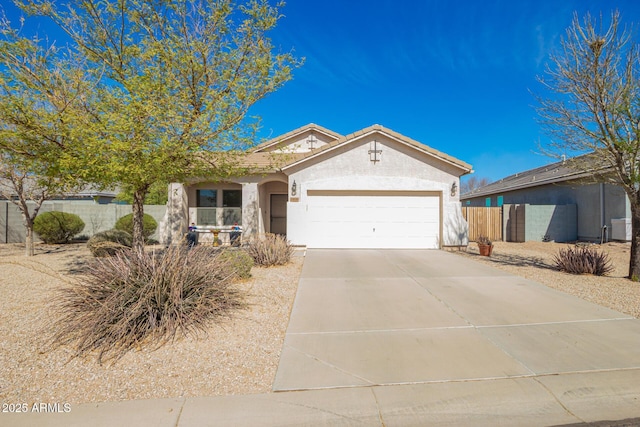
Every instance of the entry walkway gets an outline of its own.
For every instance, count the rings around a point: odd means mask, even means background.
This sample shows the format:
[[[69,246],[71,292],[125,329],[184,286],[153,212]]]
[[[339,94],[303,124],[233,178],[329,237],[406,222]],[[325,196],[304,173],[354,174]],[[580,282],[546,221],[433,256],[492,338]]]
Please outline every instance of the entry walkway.
[[[66,414],[0,414],[0,425],[189,426],[348,426],[434,426],[530,426],[585,425],[606,420],[636,419],[625,424],[610,423],[605,425],[640,425],[640,320],[619,313],[453,254],[440,251],[308,250],[272,393],[257,395],[166,399],[79,405]]]

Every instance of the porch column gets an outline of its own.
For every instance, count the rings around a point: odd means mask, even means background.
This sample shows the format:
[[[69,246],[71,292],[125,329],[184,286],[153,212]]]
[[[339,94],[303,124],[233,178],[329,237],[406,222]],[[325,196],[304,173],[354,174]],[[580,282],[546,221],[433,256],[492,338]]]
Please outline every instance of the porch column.
[[[177,244],[181,241],[188,228],[188,197],[186,189],[184,185],[180,183],[171,183],[168,187],[168,195],[167,208],[165,216],[161,222],[160,231],[161,229],[160,242],[166,245]]]
[[[259,231],[259,204],[258,183],[242,183],[242,219],[243,237],[251,238],[256,236]]]

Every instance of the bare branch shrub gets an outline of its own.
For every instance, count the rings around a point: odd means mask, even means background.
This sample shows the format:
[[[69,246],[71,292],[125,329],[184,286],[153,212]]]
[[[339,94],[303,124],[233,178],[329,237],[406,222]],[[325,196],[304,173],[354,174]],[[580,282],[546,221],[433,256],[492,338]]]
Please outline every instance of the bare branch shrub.
[[[555,255],[553,261],[558,270],[574,274],[591,274],[599,276],[607,275],[613,270],[613,266],[607,253],[598,251],[594,246],[576,246],[574,248],[560,249],[558,254]]]
[[[284,265],[289,262],[293,253],[294,249],[290,242],[284,236],[268,233],[259,238],[255,239],[249,243],[247,251],[253,258],[256,264],[262,266]]]
[[[132,349],[144,346],[158,348],[180,336],[185,336],[205,331],[208,323],[222,317],[230,317],[234,311],[246,307],[242,293],[232,285],[237,276],[230,264],[230,259],[219,257],[211,248],[197,247],[190,250],[182,246],[173,246],[159,253],[132,250],[120,251],[112,257],[96,258],[84,278],[59,292],[56,308],[58,315],[54,325],[54,345],[72,345],[78,357],[97,351],[97,359],[100,364],[106,360],[116,361]]]

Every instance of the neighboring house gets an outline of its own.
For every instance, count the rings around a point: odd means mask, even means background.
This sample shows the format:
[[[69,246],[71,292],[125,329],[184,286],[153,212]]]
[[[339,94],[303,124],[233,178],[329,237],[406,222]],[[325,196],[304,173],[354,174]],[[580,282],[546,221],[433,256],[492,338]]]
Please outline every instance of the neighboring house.
[[[599,241],[605,236],[604,225],[609,239],[622,240],[630,240],[630,203],[623,189],[613,184],[595,183],[592,174],[578,171],[567,166],[568,160],[555,163],[515,174],[467,193],[461,195],[462,206],[505,206],[503,221],[507,241],[543,240],[570,241],[574,240]],[[515,217],[521,209],[524,214],[517,222]],[[516,221],[518,230],[516,235]]]
[[[294,245],[304,245],[310,248],[439,248],[452,245],[467,245],[467,225],[461,215],[458,191],[460,176],[471,172],[470,165],[384,127],[375,125],[346,136],[341,135],[315,124],[310,124],[256,146],[247,159],[247,163],[256,166],[276,165],[264,173],[231,179],[226,182],[211,182],[206,179],[170,185],[167,217],[164,222],[166,229],[163,240],[167,243],[175,242],[183,237],[189,224],[194,223],[201,229],[227,229],[237,222],[243,229],[245,238],[265,233],[284,234]]]

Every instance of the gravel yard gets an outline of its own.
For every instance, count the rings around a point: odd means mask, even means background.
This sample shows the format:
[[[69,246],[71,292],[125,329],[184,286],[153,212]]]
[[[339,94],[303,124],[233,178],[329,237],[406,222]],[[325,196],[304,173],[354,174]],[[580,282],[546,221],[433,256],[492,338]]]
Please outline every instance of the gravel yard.
[[[552,242],[527,242],[523,243],[495,242],[492,257],[479,256],[476,243],[470,243],[466,252],[462,250],[453,252],[462,256],[466,256],[508,272],[539,282],[547,286],[630,315],[640,319],[640,283],[634,282],[627,279],[630,253],[630,243],[610,242],[597,247],[608,254],[615,268],[609,276],[575,275],[556,271],[553,266],[553,257],[561,248],[565,248],[571,245]]]
[[[288,266],[273,268],[253,268],[251,279],[237,285],[248,292],[249,309],[220,324],[212,324],[205,335],[180,339],[155,351],[145,350],[130,352],[113,365],[98,365],[95,358],[73,359],[69,348],[52,349],[47,343],[51,333],[45,327],[52,314],[49,307],[52,294],[69,280],[75,280],[90,256],[84,244],[60,246],[37,245],[36,257],[26,258],[21,245],[0,245],[0,391],[0,402],[11,403],[53,402],[76,404],[88,402],[177,397],[261,393],[269,392],[276,372],[280,353],[304,258],[296,256]],[[552,267],[552,257],[564,244],[531,242],[525,243],[496,242],[491,258],[479,256],[474,242],[466,250],[453,252],[542,283],[548,286],[640,318],[640,285],[624,278],[627,274],[630,244],[611,243],[601,246],[612,258],[615,269],[609,277],[578,276],[557,272]]]
[[[48,343],[50,333],[45,326],[50,315],[49,302],[55,290],[77,275],[90,255],[84,244],[60,246],[38,245],[36,257],[23,257],[23,247],[16,245],[0,245],[0,363],[0,402],[11,403],[53,402],[76,404],[90,402],[172,397],[264,393],[271,390],[302,264],[303,257],[295,257],[288,266],[268,268],[253,268],[251,280],[237,284],[248,293],[249,309],[237,313],[233,319],[210,327],[205,335],[184,338],[153,351],[145,350],[130,352],[113,365],[98,365],[95,357],[83,359],[72,358],[69,348],[51,349]]]

